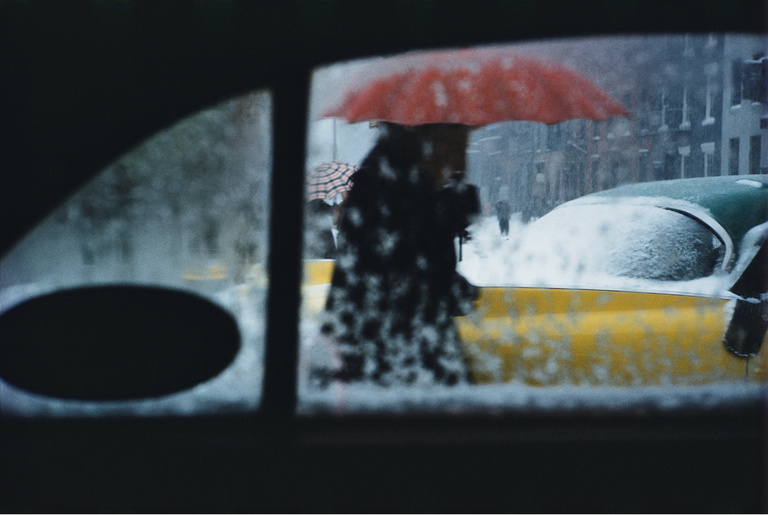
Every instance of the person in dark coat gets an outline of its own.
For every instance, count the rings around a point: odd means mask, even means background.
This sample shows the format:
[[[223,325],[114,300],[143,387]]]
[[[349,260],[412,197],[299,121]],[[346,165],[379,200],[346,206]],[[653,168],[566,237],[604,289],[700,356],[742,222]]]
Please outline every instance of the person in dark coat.
[[[509,222],[511,214],[511,206],[509,202],[505,200],[501,199],[496,202],[495,206],[496,210],[499,227],[501,235],[509,235],[509,230],[510,224]]]
[[[334,341],[341,364],[336,370],[314,370],[315,380],[366,381],[381,385],[410,384],[433,384],[456,385],[470,380],[461,344],[452,316],[470,311],[478,290],[456,272],[455,236],[465,230],[479,210],[478,190],[464,182],[465,154],[469,127],[452,124],[435,124],[409,127],[386,123],[383,133],[357,173],[339,224],[339,252],[325,311],[322,333]]]

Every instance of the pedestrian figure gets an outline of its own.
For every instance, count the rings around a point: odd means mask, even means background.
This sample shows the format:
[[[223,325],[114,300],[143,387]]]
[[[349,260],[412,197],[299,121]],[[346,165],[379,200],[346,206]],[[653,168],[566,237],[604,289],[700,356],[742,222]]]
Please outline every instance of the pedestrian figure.
[[[409,127],[384,123],[383,133],[355,176],[339,225],[340,248],[324,315],[323,334],[335,342],[341,364],[334,370],[313,370],[313,379],[321,384],[330,380],[366,381],[381,385],[410,384],[436,384],[455,385],[469,380],[468,369],[452,316],[469,311],[478,291],[456,272],[455,238],[471,223],[471,217],[480,212],[477,190],[464,182],[465,154],[469,127],[455,124],[434,124]]]
[[[495,206],[498,222],[501,235],[509,235],[509,221],[511,214],[511,206],[509,202],[505,200],[501,199],[496,202]]]

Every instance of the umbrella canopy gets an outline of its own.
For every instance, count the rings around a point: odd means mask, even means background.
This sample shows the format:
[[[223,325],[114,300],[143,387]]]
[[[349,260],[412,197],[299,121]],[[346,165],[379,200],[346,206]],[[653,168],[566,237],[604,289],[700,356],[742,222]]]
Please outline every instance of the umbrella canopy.
[[[338,196],[350,190],[352,185],[352,177],[358,170],[360,166],[340,161],[329,161],[316,166],[310,170],[307,179],[307,189],[306,193],[307,201],[318,199],[324,200],[332,204],[337,202]]]
[[[377,120],[409,125],[436,123],[453,123],[476,126],[505,121],[533,121],[553,124],[572,119],[605,120],[613,116],[627,116],[627,111],[592,81],[558,63],[498,49],[486,48],[409,54],[377,61],[368,69],[366,79],[357,82],[360,86],[346,92],[340,103],[322,113],[322,117],[337,117],[352,123]]]

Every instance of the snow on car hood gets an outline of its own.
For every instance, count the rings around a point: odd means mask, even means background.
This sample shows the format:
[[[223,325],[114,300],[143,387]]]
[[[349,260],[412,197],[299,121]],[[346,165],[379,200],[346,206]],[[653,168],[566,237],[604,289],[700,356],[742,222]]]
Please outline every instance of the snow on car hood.
[[[529,224],[513,218],[508,237],[501,236],[496,219],[489,216],[478,221],[469,229],[473,237],[463,245],[459,270],[471,283],[481,286],[570,288],[635,291],[732,297],[727,291],[733,280],[720,266],[727,251],[723,242],[698,222],[677,212],[658,208],[645,202],[607,203],[603,200],[570,203]],[[693,277],[689,270],[699,270]],[[719,255],[719,263],[712,262]]]

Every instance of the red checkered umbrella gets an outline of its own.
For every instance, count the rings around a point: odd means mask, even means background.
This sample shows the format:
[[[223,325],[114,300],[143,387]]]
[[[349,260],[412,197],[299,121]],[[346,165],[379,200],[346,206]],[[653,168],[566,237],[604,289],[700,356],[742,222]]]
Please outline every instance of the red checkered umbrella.
[[[307,200],[321,199],[329,201],[333,204],[339,195],[350,190],[352,185],[352,176],[359,170],[359,166],[341,161],[329,161],[316,166],[310,170],[307,179]]]

